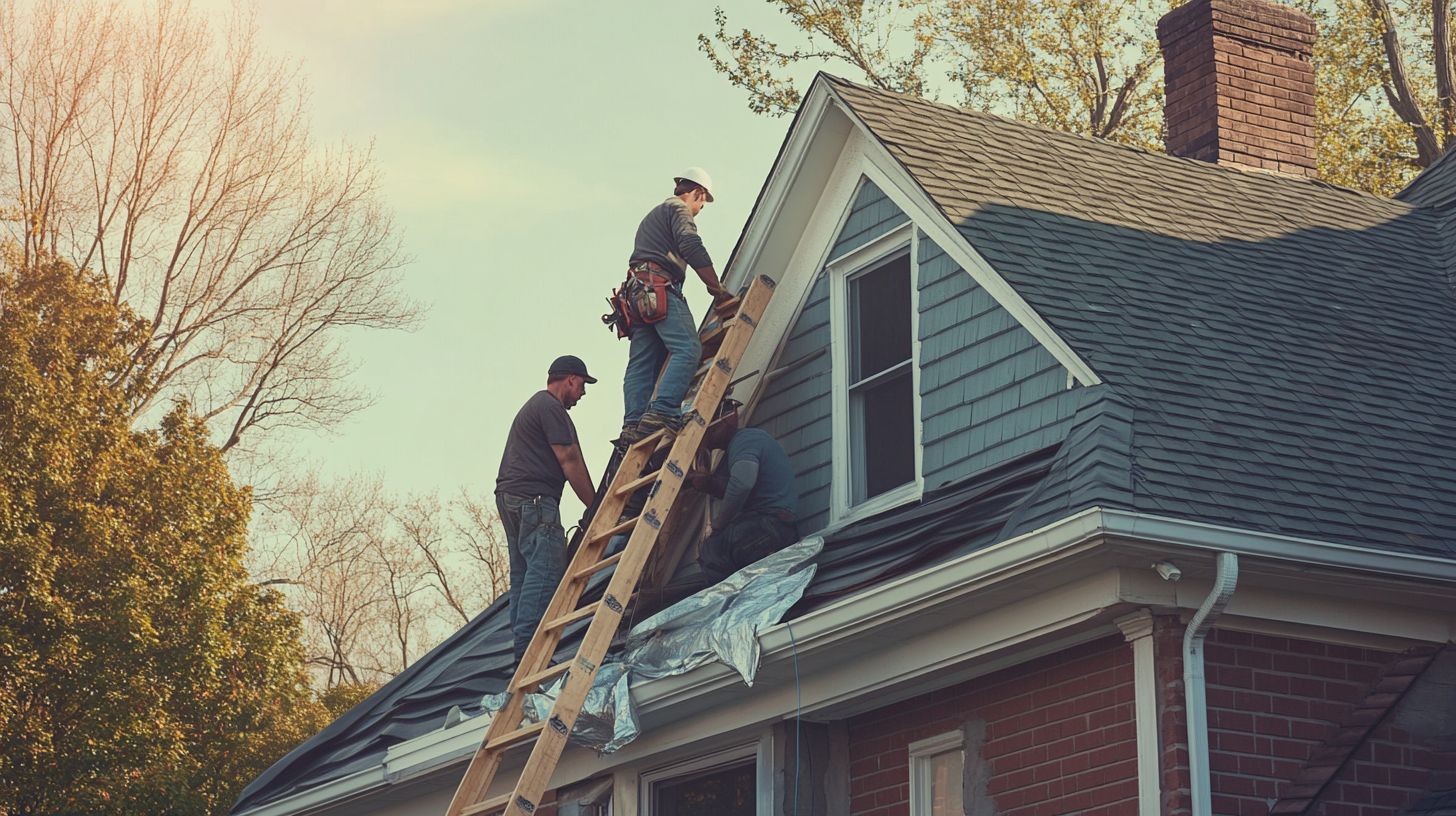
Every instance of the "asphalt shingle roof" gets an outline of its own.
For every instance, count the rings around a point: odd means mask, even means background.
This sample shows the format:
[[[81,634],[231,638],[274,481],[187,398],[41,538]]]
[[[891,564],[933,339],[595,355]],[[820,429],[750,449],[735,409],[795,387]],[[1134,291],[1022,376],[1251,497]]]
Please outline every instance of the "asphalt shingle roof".
[[[1449,212],[1308,180],[1213,165],[1078,136],[826,78],[832,90],[889,150],[967,240],[1132,409],[1132,510],[1403,552],[1456,556],[1456,304],[1447,272],[1453,260],[1444,234]],[[1444,161],[1416,199],[1445,206],[1456,186],[1456,166]]]

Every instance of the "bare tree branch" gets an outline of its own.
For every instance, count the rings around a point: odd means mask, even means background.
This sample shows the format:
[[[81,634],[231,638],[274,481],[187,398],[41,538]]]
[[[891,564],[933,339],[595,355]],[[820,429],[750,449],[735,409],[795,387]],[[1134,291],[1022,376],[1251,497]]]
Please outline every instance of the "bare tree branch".
[[[150,331],[134,350],[134,366],[145,373],[143,390],[135,395],[134,414],[140,421],[175,399],[186,399],[223,434],[227,448],[275,428],[329,426],[370,401],[346,382],[353,369],[340,334],[354,328],[414,328],[421,310],[400,292],[399,272],[406,260],[380,192],[377,167],[369,150],[342,145],[319,149],[309,132],[308,93],[295,65],[262,52],[253,15],[242,9],[218,26],[183,0],[152,0],[134,5],[85,0],[0,0],[0,193],[24,217],[11,228],[27,259],[56,253],[105,274],[116,302],[125,301],[150,320]]]

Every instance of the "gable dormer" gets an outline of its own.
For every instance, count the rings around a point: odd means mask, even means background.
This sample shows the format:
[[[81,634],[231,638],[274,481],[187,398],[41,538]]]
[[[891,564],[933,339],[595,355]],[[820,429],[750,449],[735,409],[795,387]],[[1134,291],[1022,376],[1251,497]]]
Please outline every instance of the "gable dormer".
[[[1079,400],[1076,376],[927,233],[925,212],[918,220],[894,199],[903,192],[883,177],[879,184],[853,159],[835,171],[848,177],[832,179],[820,203],[835,222],[832,230],[809,230],[800,254],[819,255],[810,274],[788,274],[775,299],[775,308],[796,310],[781,334],[749,410],[749,423],[770,432],[788,451],[800,484],[800,533],[807,534],[892,508],[997,464],[1062,441]],[[852,158],[864,145],[852,137],[844,149]]]

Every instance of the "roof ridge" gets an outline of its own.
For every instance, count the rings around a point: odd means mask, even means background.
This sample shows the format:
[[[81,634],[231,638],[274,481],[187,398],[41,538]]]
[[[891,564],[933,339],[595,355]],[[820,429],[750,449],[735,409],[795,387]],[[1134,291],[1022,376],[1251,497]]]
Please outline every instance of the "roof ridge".
[[[1399,198],[1380,195],[1315,178],[1285,174],[1258,168],[1227,165],[1190,158],[1139,146],[1046,126],[1007,115],[979,109],[954,105],[922,97],[863,84],[820,70],[819,75],[832,84],[848,87],[883,97],[889,97],[906,104],[920,104],[942,109],[954,114],[996,120],[1039,135],[1075,140],[1082,144],[1118,149],[1155,160],[1167,160],[1196,168],[1201,171],[1208,170],[1245,177],[1267,178],[1282,181],[1298,182],[1383,203],[1396,203],[1415,210],[1418,206]]]

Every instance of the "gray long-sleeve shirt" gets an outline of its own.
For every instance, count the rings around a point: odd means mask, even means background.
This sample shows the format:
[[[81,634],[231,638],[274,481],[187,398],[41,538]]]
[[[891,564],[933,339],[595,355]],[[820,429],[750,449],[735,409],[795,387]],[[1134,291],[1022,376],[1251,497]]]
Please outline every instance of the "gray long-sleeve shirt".
[[[650,211],[639,225],[629,266],[651,261],[661,267],[680,285],[685,279],[686,267],[701,269],[712,266],[712,261],[697,231],[694,219],[686,203],[676,197],[671,197]]]

